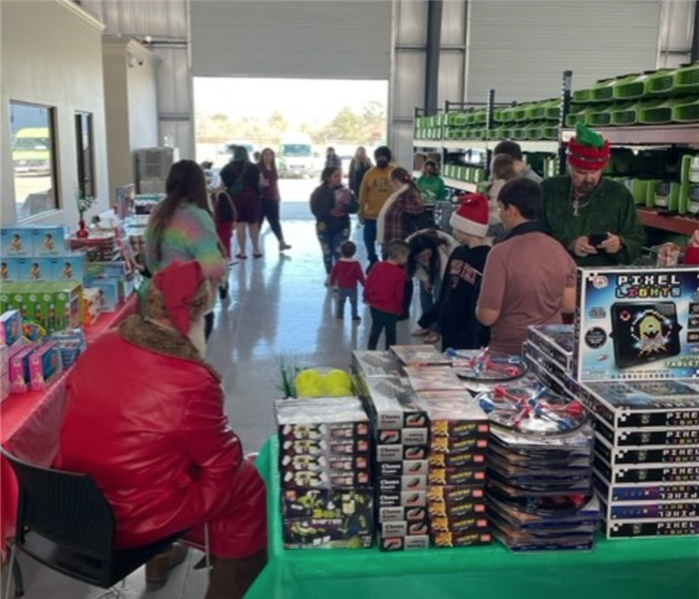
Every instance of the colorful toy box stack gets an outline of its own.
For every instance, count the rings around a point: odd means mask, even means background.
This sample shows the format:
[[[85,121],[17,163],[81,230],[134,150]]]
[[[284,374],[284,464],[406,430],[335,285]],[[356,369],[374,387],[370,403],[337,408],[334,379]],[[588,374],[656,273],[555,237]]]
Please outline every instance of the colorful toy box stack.
[[[576,345],[573,355],[573,375],[567,381],[571,394],[579,398],[588,408],[595,431],[594,486],[602,505],[607,538],[675,536],[699,534],[699,327],[699,268],[651,268],[647,269],[580,269],[578,277],[578,312],[575,325]]]
[[[280,448],[279,464],[282,492],[283,534],[285,548],[367,548],[372,546],[374,533],[374,511],[370,456],[371,442],[368,418],[360,401],[356,398],[338,398],[288,399],[276,401],[275,408]]]
[[[485,500],[486,492],[486,457],[489,429],[488,417],[467,391],[436,391],[419,393],[421,400],[427,407],[431,435],[429,461],[428,500],[432,540],[435,547],[461,547],[488,544],[492,541]]]

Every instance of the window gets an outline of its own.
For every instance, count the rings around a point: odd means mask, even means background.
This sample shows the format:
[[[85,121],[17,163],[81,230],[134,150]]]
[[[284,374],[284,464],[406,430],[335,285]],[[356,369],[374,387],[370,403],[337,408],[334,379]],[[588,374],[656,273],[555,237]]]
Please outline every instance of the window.
[[[10,102],[10,109],[13,165],[15,196],[17,207],[17,219],[22,220],[44,212],[59,208],[56,177],[55,122],[54,108],[18,102]]]
[[[76,112],[75,117],[76,139],[77,164],[78,170],[78,189],[79,197],[95,197],[95,191],[94,169],[93,146],[93,114],[86,112]]]

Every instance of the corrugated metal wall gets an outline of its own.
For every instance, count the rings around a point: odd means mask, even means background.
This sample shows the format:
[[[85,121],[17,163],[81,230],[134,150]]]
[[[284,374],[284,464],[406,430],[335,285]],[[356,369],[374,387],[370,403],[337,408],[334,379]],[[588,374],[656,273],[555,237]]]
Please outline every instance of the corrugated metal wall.
[[[390,36],[392,5],[391,0],[329,0],[318,2],[288,0],[278,1],[247,1],[223,2],[219,0],[197,0],[191,3],[192,65],[194,76],[202,76],[337,79],[387,80],[390,76]]]
[[[497,99],[502,101],[541,99],[560,96],[562,70],[572,69],[574,88],[585,87],[600,78],[656,68],[662,3],[658,0],[554,0],[470,0],[467,85],[466,95],[469,101],[484,101],[489,88],[497,89]]]

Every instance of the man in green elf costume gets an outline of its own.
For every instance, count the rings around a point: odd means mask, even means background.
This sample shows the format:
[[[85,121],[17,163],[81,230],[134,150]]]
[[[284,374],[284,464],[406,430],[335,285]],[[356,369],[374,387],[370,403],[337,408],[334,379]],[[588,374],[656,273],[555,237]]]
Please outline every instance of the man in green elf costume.
[[[610,143],[600,135],[579,122],[576,127],[576,134],[569,142],[567,152],[569,174],[545,179],[542,184],[544,195],[544,222],[554,236],[569,250],[579,266],[608,266],[632,264],[638,257],[645,239],[645,233],[638,216],[632,195],[625,186],[602,176],[610,157]]]

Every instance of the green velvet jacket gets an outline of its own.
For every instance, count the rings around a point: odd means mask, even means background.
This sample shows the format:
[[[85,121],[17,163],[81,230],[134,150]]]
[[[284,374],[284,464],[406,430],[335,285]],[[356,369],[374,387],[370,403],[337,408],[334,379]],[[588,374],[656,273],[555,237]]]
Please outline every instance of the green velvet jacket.
[[[579,207],[578,216],[574,216],[573,202],[571,195],[572,179],[567,175],[545,179],[542,184],[544,195],[544,222],[553,235],[568,248],[572,241],[583,235],[609,232],[620,237],[623,244],[621,251],[616,254],[600,253],[582,258],[572,255],[579,266],[603,266],[630,265],[639,257],[645,238],[645,231],[639,219],[632,195],[622,184],[603,177],[591,196],[589,204]]]

